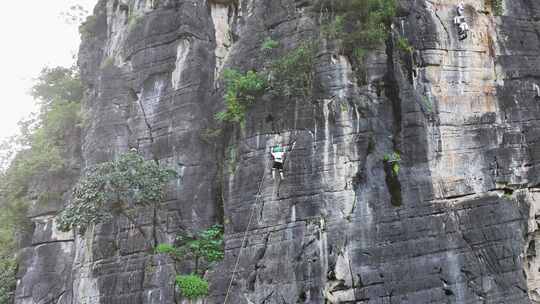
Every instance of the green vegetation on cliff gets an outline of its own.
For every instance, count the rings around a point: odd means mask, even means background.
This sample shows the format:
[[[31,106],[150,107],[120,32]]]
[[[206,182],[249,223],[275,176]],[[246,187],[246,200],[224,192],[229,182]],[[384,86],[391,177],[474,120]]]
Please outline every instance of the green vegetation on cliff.
[[[17,241],[16,235],[22,235],[30,230],[31,225],[26,216],[30,201],[43,202],[45,198],[61,195],[56,193],[45,192],[37,193],[30,193],[32,186],[44,177],[62,174],[66,170],[65,159],[65,154],[68,148],[69,140],[77,131],[80,120],[79,112],[83,91],[77,70],[73,68],[56,67],[43,69],[31,91],[31,95],[40,101],[40,109],[37,115],[20,123],[20,134],[10,139],[2,145],[3,153],[5,157],[2,161],[4,166],[0,175],[0,304],[9,303],[15,283]]]
[[[254,71],[249,71],[244,74],[232,69],[226,69],[224,72],[224,78],[226,86],[225,100],[226,108],[225,110],[217,113],[215,117],[220,121],[233,122],[240,123],[242,126],[245,122],[245,115],[249,106],[253,104],[258,96],[260,96],[266,86],[266,83],[263,77],[262,77]]]
[[[311,97],[313,89],[314,73],[315,45],[312,43],[305,43],[291,50],[279,59],[272,61],[268,70],[261,72],[249,71],[244,74],[232,69],[227,69],[223,72],[226,88],[226,92],[224,97],[226,108],[225,110],[217,113],[214,117],[219,121],[226,122],[239,123],[243,127],[245,123],[246,113],[255,101],[265,93],[272,93],[279,96],[286,97],[300,97],[307,98]],[[264,52],[279,47],[279,43],[271,39],[267,39],[260,48]]]
[[[496,16],[500,16],[504,14],[504,7],[503,0],[486,0],[490,2],[493,12],[494,15]]]
[[[269,71],[270,84],[273,92],[280,96],[309,98],[312,96],[315,73],[314,67],[316,48],[315,44],[311,42],[306,42],[289,51],[285,55],[271,63]]]
[[[390,31],[390,27],[392,20],[396,13],[397,4],[395,0],[343,0],[339,1],[327,0],[319,0],[314,9],[324,14],[326,21],[322,28],[323,33],[330,38],[340,40],[344,52],[350,53],[356,48],[361,47],[369,49],[379,47],[386,39]]]
[[[390,164],[390,167],[391,165],[393,175],[396,176],[399,174],[400,169],[401,155],[397,152],[392,152],[394,153],[384,155],[383,160],[386,163]]]
[[[209,290],[209,286],[208,282],[197,275],[192,274],[190,275],[178,275],[175,280],[177,285],[180,289],[183,296],[189,299],[194,299],[204,297],[208,295]]]
[[[60,214],[57,219],[59,230],[68,231],[76,227],[82,235],[90,225],[108,221],[115,215],[124,215],[131,221],[131,217],[129,213],[137,205],[152,205],[162,201],[164,195],[163,191],[166,183],[177,176],[176,172],[172,170],[161,168],[157,162],[152,160],[146,160],[136,152],[131,151],[122,155],[115,161],[104,162],[88,168],[83,177],[79,180],[74,189],[72,202]]]
[[[396,0],[343,0],[339,1],[327,0],[319,0],[314,7],[315,11],[320,13],[323,17],[323,24],[321,28],[322,33],[326,38],[337,41],[340,52],[348,57],[351,61],[355,70],[358,82],[361,84],[366,84],[366,73],[364,65],[365,56],[367,50],[379,48],[386,40],[391,30],[392,18],[396,15],[397,5]]]
[[[317,41],[305,41],[271,62],[262,72],[249,71],[244,74],[232,69],[223,71],[226,88],[225,99],[226,110],[216,114],[216,119],[220,121],[239,123],[244,126],[246,113],[256,100],[265,93],[270,93],[282,97],[311,99],[314,90],[315,68]],[[392,20],[396,13],[397,5],[396,0],[318,0],[315,4],[313,9],[322,16],[322,23],[321,30],[322,36],[337,43],[339,52],[349,58],[354,68],[358,82],[363,85],[367,82],[364,61],[368,50],[380,48],[387,39],[391,30]],[[261,53],[266,56],[271,55],[275,49],[280,46],[279,42],[268,37],[261,44]],[[399,39],[398,46],[405,52],[411,53],[413,49],[406,39]]]
[[[185,260],[190,260],[193,264],[193,272],[188,275],[178,275],[176,278],[176,283],[184,297],[191,299],[207,296],[208,292],[208,283],[204,278],[205,273],[211,268],[213,264],[222,260],[224,256],[223,229],[221,225],[215,225],[194,235],[188,234],[178,234],[175,245],[167,244],[159,244],[156,248],[156,253],[167,254],[174,260],[178,262]]]

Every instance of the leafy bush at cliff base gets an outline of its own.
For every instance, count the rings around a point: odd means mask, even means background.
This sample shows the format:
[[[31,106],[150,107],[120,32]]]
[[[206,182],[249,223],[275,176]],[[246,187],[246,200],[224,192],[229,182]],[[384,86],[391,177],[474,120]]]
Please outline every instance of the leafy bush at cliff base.
[[[74,188],[72,202],[60,214],[57,219],[58,226],[61,231],[69,231],[75,227],[79,228],[79,233],[84,233],[88,225],[104,222],[112,218],[113,214],[124,214],[127,208],[142,204],[151,204],[159,202],[163,199],[163,192],[165,184],[177,176],[176,172],[172,170],[161,168],[158,163],[152,160],[144,160],[137,152],[129,152],[120,156],[117,160],[106,162],[90,167]]]
[[[194,299],[207,296],[209,291],[209,286],[207,281],[194,274],[189,275],[178,275],[176,278],[176,283],[180,290],[182,295],[183,296],[190,299]]]
[[[308,98],[312,95],[315,70],[314,71],[315,51],[315,47],[314,43],[304,43],[286,54],[271,64],[269,74],[270,82],[272,90],[278,95],[290,97],[301,97]]]
[[[224,72],[224,76],[226,87],[225,101],[226,107],[226,111],[218,112],[215,116],[217,120],[221,121],[241,123],[243,125],[245,122],[245,115],[249,106],[253,104],[258,96],[262,94],[266,86],[265,79],[259,75],[254,71],[249,71],[244,74],[232,69],[226,69]]]

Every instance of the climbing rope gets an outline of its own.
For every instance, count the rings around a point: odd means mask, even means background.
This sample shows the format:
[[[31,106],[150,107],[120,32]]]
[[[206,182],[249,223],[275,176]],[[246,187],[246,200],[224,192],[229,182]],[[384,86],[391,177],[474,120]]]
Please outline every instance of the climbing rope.
[[[239,263],[243,248],[245,244],[250,226],[255,212],[254,212],[258,204],[259,199],[261,198],[261,194],[262,186],[264,182],[267,171],[268,164],[268,160],[267,160],[261,181],[259,183],[257,197],[255,202],[252,208],[248,223],[245,230],[243,238],[238,255],[236,261],[231,277],[223,304],[226,304],[229,296],[232,285]],[[266,152],[265,155],[266,158]]]

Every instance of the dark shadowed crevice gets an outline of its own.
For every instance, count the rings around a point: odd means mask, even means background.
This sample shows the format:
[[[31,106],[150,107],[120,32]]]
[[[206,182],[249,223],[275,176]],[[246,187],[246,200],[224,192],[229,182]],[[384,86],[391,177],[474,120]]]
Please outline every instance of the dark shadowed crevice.
[[[387,98],[391,101],[393,114],[394,124],[392,142],[393,140],[393,148],[394,152],[400,153],[400,147],[401,143],[400,140],[402,120],[401,117],[401,100],[400,96],[399,85],[395,77],[394,64],[394,44],[393,39],[388,39],[386,48],[387,58],[387,72],[385,76],[385,91]],[[391,197],[391,203],[395,206],[402,206],[402,201],[401,184],[397,175],[392,169],[392,164],[389,162],[384,162],[384,168],[386,176],[385,181]]]

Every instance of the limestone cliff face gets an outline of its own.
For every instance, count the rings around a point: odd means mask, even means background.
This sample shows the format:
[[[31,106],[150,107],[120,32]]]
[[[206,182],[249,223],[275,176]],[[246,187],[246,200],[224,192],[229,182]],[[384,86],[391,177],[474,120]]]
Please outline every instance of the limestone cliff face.
[[[79,63],[87,89],[84,107],[86,120],[81,142],[81,168],[114,157],[132,148],[177,170],[182,177],[168,187],[167,200],[159,207],[158,218],[163,231],[154,236],[157,242],[171,241],[179,230],[198,230],[220,221],[225,226],[226,258],[207,275],[211,282],[211,295],[199,303],[222,303],[250,218],[251,222],[228,303],[540,303],[540,259],[535,252],[540,233],[537,219],[540,214],[540,99],[533,85],[540,85],[540,2],[533,0],[504,0],[504,16],[494,17],[486,0],[466,0],[466,14],[472,30],[468,39],[459,42],[452,21],[458,0],[401,0],[393,35],[405,35],[417,51],[405,56],[390,39],[385,48],[370,52],[367,58],[368,85],[358,86],[349,60],[337,52],[331,41],[319,40],[316,61],[316,94],[312,100],[286,100],[264,95],[249,112],[245,129],[226,128],[221,137],[209,139],[203,135],[216,126],[212,115],[223,107],[220,76],[225,66],[241,70],[261,69],[267,60],[278,57],[321,31],[318,16],[310,8],[314,1],[282,0],[263,1],[241,0],[233,6],[229,1],[151,0],[100,1],[95,9],[95,23],[81,45]],[[32,214],[35,230],[23,251],[15,303],[188,303],[174,291],[175,265],[165,257],[150,254],[149,242],[123,217],[88,231],[84,237],[58,233],[52,219],[68,195],[75,176],[66,180],[50,179],[65,187],[66,195],[59,202]],[[288,144],[289,151],[284,182],[271,181],[268,148],[279,142]],[[401,151],[400,171],[396,178],[383,159],[384,154]],[[267,58],[260,51],[261,42],[270,36],[282,46]],[[150,231],[152,210],[141,210],[136,221]],[[176,265],[177,270],[189,271],[191,265]]]

